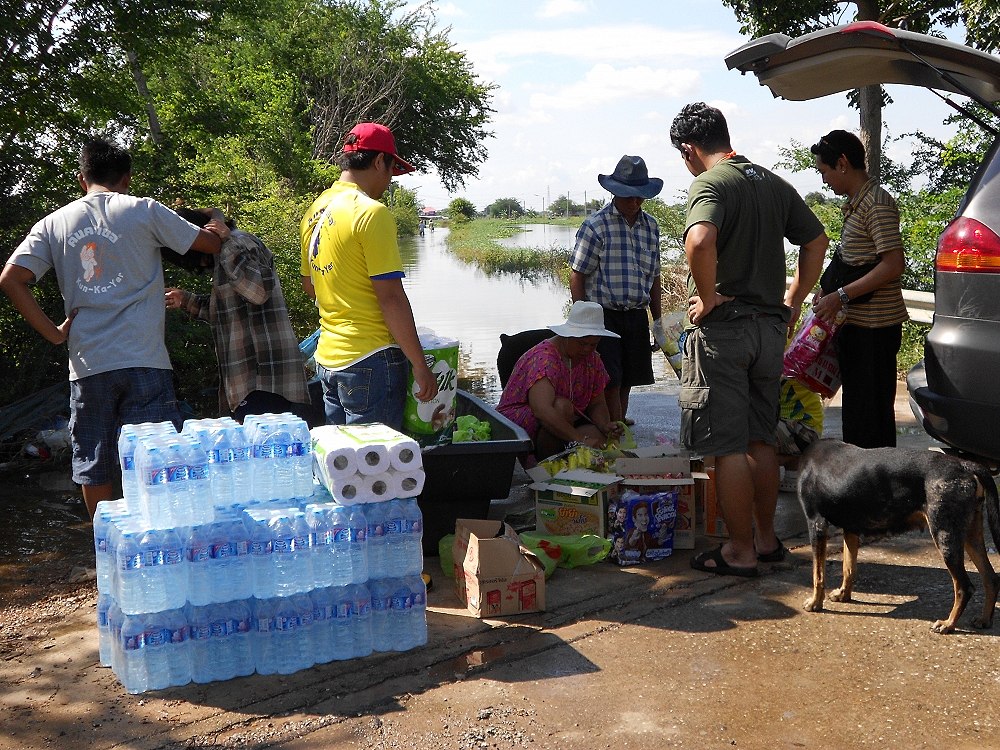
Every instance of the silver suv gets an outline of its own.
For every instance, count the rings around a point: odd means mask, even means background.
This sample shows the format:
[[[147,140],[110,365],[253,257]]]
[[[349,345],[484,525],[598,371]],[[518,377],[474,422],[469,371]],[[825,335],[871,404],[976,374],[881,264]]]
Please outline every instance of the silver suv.
[[[1000,461],[1000,322],[1000,140],[994,130],[994,139],[954,218],[939,238],[935,264],[935,310],[933,324],[926,341],[924,359],[909,372],[907,382],[912,410],[929,434],[956,450],[995,462]],[[745,44],[725,57],[728,68],[752,73],[776,96],[791,100],[806,100],[875,84],[905,84],[950,92],[971,98],[1000,117],[1000,111],[992,104],[1000,99],[1000,58],[940,38],[889,28],[873,22],[860,22],[818,31],[793,39],[781,34],[767,35]]]

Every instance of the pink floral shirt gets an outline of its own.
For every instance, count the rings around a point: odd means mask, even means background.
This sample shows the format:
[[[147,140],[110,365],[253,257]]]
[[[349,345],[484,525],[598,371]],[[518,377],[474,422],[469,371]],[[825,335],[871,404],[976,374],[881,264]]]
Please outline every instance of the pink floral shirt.
[[[592,352],[584,359],[571,368],[563,359],[553,339],[547,339],[526,352],[517,362],[501,397],[497,410],[509,419],[524,428],[533,441],[540,427],[528,403],[528,393],[532,386],[542,379],[548,379],[558,396],[570,399],[578,411],[585,412],[596,397],[604,391],[609,381],[609,377],[597,352]]]

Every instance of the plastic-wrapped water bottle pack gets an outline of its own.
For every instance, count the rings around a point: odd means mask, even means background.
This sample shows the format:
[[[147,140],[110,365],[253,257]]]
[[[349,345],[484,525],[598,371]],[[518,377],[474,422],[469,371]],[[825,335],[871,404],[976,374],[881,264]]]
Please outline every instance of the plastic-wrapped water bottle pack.
[[[127,425],[119,441],[125,498],[100,504],[93,523],[99,596],[97,616],[101,663],[113,670],[128,692],[139,693],[194,682],[223,680],[253,673],[290,673],[320,663],[363,656],[375,651],[403,651],[426,643],[426,590],[422,578],[422,518],[415,497],[346,506],[338,503],[314,480],[308,427],[291,414],[249,417],[245,426],[228,419],[188,421],[180,434],[167,424]]]

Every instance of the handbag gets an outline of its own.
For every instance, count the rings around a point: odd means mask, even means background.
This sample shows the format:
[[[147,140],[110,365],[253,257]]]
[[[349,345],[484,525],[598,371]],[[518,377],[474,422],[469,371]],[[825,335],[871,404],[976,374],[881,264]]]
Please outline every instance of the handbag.
[[[820,286],[825,294],[829,294],[865,276],[878,265],[879,261],[873,263],[858,265],[850,265],[843,261],[839,247],[834,252],[830,262],[822,274],[820,280]],[[850,299],[850,304],[860,304],[869,301],[877,290],[872,291]]]

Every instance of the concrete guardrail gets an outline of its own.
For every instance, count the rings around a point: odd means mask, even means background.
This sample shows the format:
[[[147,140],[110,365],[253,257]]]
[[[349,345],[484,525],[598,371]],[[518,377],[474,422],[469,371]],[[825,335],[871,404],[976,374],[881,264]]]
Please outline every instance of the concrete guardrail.
[[[935,307],[935,297],[932,292],[928,292],[904,289],[902,292],[910,319],[915,322],[929,324],[933,323],[933,315]],[[786,277],[786,288],[792,281],[793,277]]]

